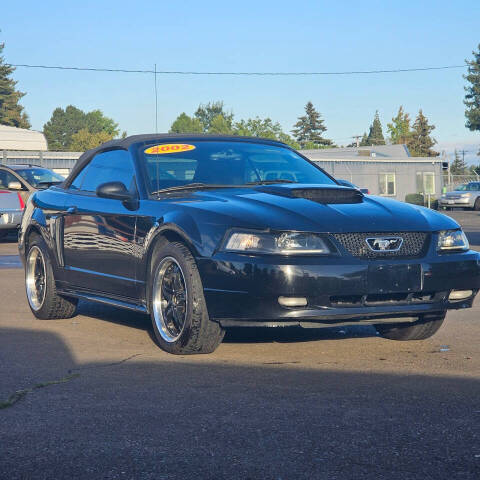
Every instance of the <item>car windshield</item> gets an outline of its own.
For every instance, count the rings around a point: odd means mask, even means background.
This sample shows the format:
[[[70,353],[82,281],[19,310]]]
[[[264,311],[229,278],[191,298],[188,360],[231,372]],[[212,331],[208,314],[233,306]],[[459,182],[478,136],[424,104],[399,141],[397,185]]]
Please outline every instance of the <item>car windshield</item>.
[[[232,186],[278,183],[335,184],[335,181],[324,172],[293,151],[285,147],[258,143],[227,141],[196,141],[185,143],[168,143],[142,144],[138,150],[139,157],[143,160],[148,180],[147,185],[151,194],[167,188],[180,187],[192,184],[192,188],[215,185]]]
[[[37,167],[32,168],[28,168],[15,170],[18,174],[35,188],[46,188],[51,185],[63,182],[64,178],[60,175],[50,170],[43,168]]]
[[[472,182],[468,184],[463,184],[455,188],[455,191],[476,191],[480,190],[480,184],[478,183]]]

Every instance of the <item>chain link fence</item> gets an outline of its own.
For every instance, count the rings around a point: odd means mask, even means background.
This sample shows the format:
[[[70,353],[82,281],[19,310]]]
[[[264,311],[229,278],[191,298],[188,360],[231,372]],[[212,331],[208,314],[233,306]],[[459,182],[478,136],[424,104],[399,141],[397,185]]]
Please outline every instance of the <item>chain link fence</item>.
[[[448,173],[444,175],[444,186],[446,187],[446,191],[451,191],[460,185],[465,184],[471,182],[480,182],[480,176],[476,174],[464,175],[450,175]]]

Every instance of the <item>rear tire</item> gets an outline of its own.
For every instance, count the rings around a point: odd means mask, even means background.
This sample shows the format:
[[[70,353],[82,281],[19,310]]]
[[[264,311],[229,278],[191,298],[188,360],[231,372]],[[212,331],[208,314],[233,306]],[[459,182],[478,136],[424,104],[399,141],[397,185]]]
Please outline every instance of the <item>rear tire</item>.
[[[421,317],[414,323],[382,324],[375,325],[376,330],[383,338],[400,341],[423,340],[433,336],[439,329],[443,323],[445,318],[446,312],[434,315],[425,315]]]
[[[213,352],[223,340],[225,332],[219,323],[213,321],[209,318],[203,293],[203,287],[196,263],[189,249],[182,242],[169,242],[165,239],[158,244],[153,254],[152,259],[149,287],[149,304],[154,332],[159,346],[164,350],[173,354],[204,354]]]
[[[31,310],[37,319],[64,319],[72,317],[75,314],[78,300],[74,298],[67,298],[57,294],[51,259],[45,242],[42,237],[35,235],[29,243],[28,251],[26,256],[25,273],[25,279],[27,299]]]

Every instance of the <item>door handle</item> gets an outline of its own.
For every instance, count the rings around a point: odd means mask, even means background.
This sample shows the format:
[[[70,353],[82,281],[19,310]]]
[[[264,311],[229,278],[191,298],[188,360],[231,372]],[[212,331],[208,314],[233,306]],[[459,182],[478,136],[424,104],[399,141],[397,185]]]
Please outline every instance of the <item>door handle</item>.
[[[67,209],[67,213],[70,214],[75,214],[77,212],[77,208],[76,206],[72,206]]]

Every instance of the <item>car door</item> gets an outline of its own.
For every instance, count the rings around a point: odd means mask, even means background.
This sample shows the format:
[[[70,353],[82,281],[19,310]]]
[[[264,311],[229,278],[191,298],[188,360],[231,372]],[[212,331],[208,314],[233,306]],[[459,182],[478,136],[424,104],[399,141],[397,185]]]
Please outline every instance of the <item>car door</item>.
[[[116,200],[97,197],[95,192],[98,186],[104,183],[116,181],[122,182],[131,192],[136,192],[136,184],[134,164],[129,152],[125,150],[113,150],[97,154],[79,173],[70,186],[68,191],[63,230],[63,246],[65,269],[65,280],[73,287],[111,296],[135,298],[138,292],[135,272],[136,268],[135,243],[136,211],[132,204]]]

